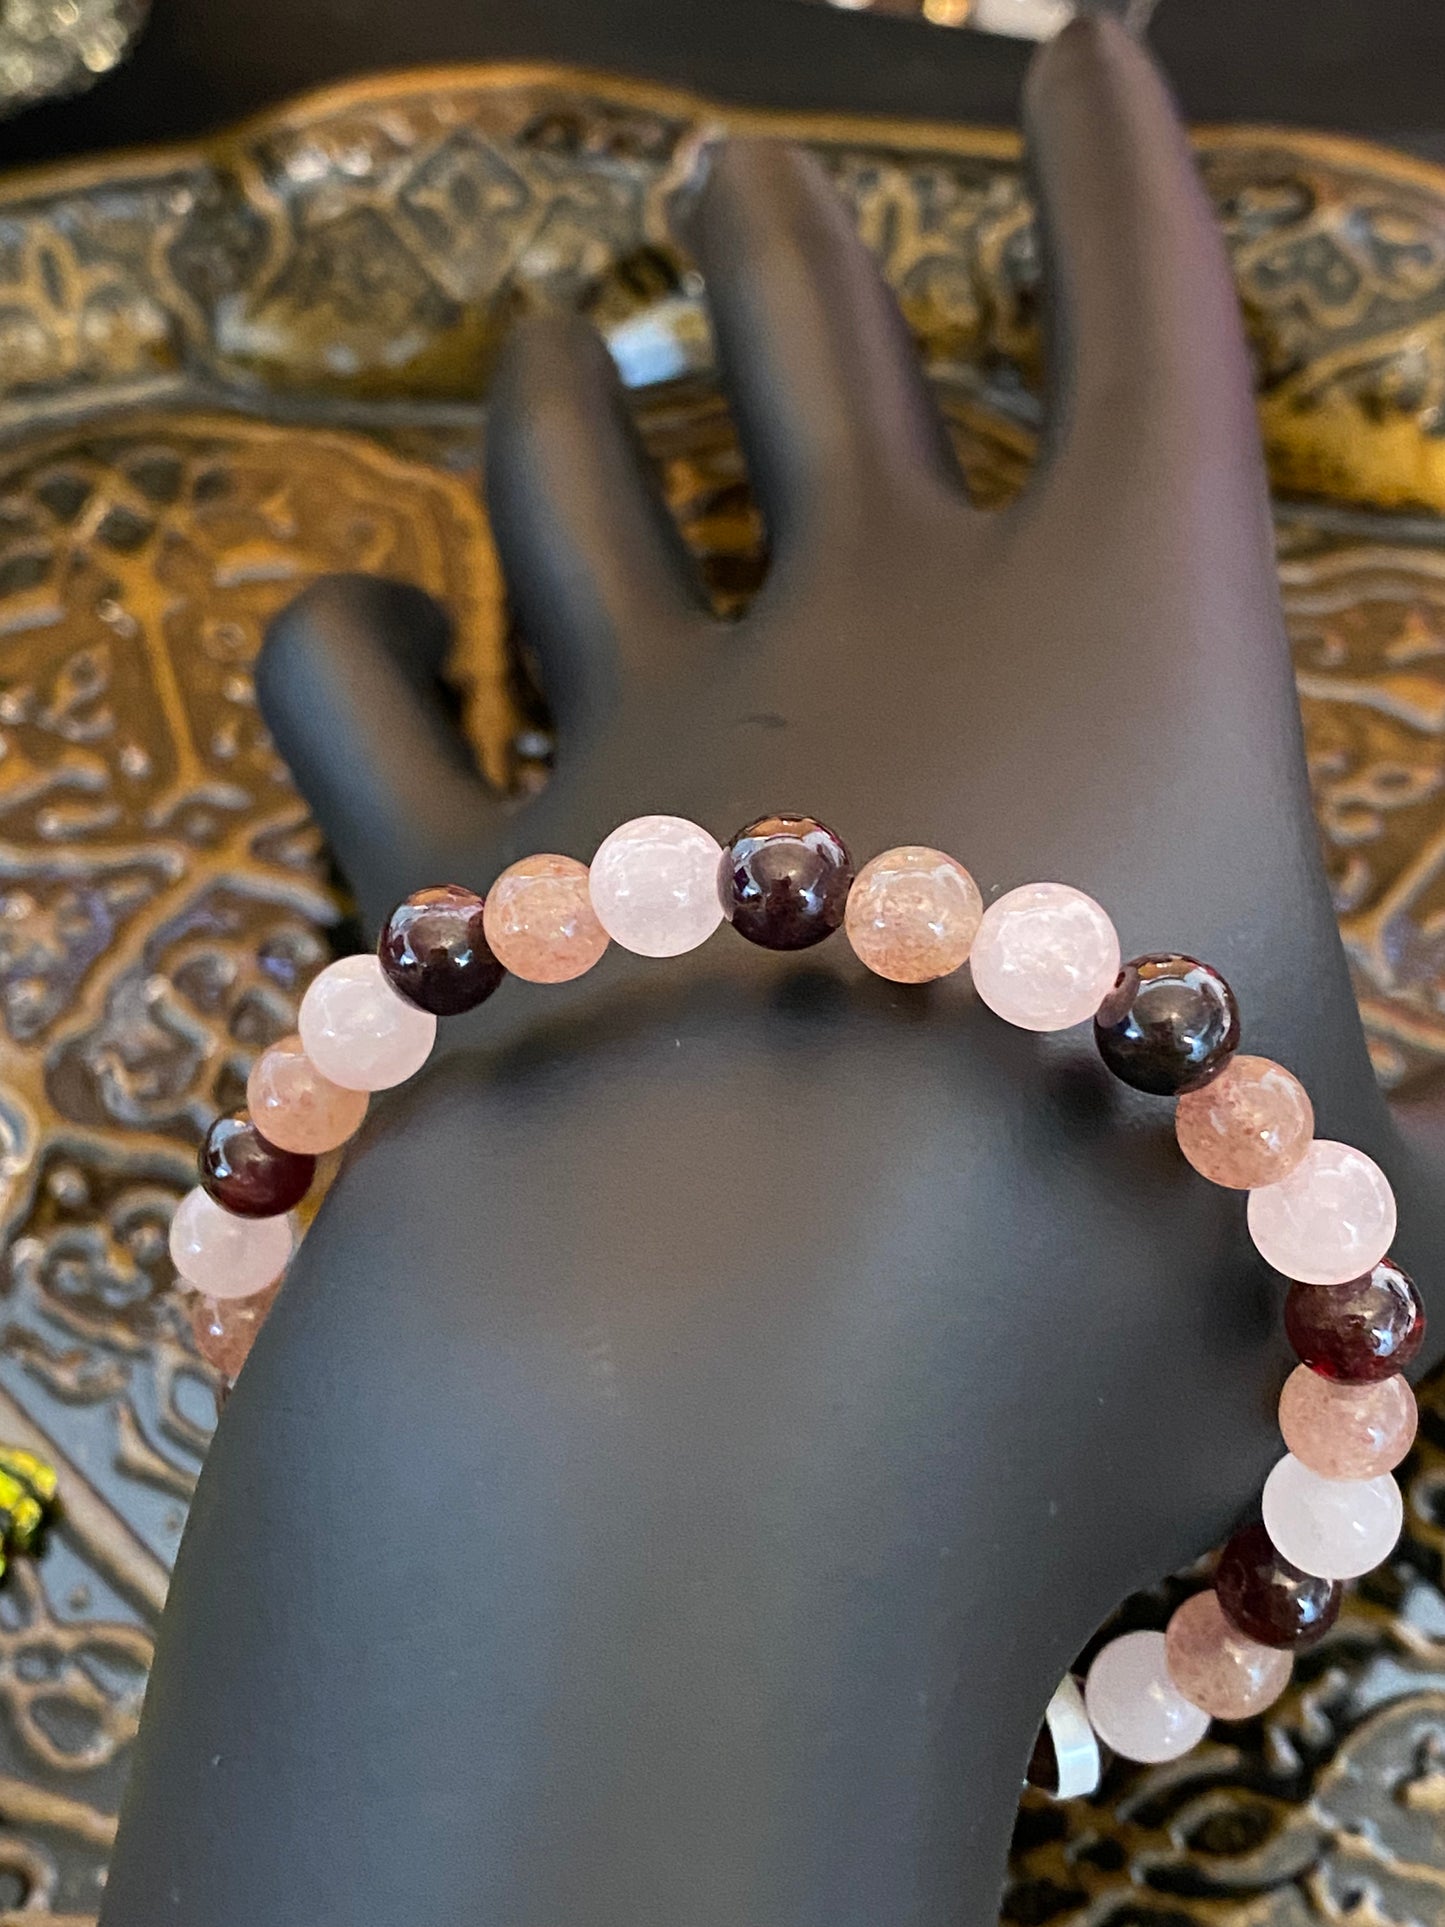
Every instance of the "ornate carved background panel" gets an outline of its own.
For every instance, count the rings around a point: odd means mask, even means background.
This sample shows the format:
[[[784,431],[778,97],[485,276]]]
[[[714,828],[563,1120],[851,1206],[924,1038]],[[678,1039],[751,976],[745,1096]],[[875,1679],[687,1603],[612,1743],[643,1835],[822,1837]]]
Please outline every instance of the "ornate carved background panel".
[[[668,493],[723,605],[748,596],[760,576],[759,526],[716,388],[700,286],[671,229],[728,124],[812,142],[901,295],[977,493],[996,503],[1027,476],[1038,422],[1037,236],[1012,142],[968,131],[725,116],[685,99],[556,72],[448,71],[367,82],[300,102],[203,149],[86,163],[0,185],[0,1214],[8,1239],[0,1355],[0,1436],[59,1463],[66,1512],[41,1553],[0,1587],[0,1927],[86,1927],[93,1921],[166,1577],[216,1409],[165,1259],[165,1229],[206,1117],[238,1096],[254,1052],[285,1030],[345,911],[311,824],[257,717],[249,669],[267,617],[323,569],[375,569],[422,584],[452,611],[465,713],[483,765],[498,784],[543,780],[543,714],[510,659],[503,601],[476,488],[488,369],[503,331],[519,311],[566,304],[593,317],[629,378]],[[1259,366],[1261,412],[1277,486],[1280,559],[1325,845],[1377,1064],[1389,1083],[1428,1074],[1445,1053],[1445,175],[1346,143],[1239,132],[1201,135],[1201,158],[1230,240]],[[1098,1800],[1065,1811],[1024,1803],[1006,1917],[1067,1927],[1298,1927],[1317,1919],[1392,1927],[1445,1917],[1445,1388],[1435,1388],[1410,1473],[1408,1539],[1269,1720],[1163,1774],[1115,1774]]]

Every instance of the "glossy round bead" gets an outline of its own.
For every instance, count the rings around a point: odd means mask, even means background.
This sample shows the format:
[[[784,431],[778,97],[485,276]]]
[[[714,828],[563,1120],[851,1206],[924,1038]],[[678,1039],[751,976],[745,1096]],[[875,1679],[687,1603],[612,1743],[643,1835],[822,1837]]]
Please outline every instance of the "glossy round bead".
[[[1184,1756],[1206,1735],[1209,1717],[1181,1694],[1168,1674],[1165,1635],[1155,1632],[1133,1632],[1114,1639],[1099,1652],[1088,1672],[1085,1691],[1087,1713],[1099,1738],[1124,1758],[1141,1763],[1160,1763]]]
[[[724,913],[738,933],[761,948],[794,952],[817,944],[843,925],[853,873],[852,859],[839,836],[813,818],[788,815],[762,817],[739,831],[721,854],[717,886]]]
[[[609,939],[592,905],[587,867],[572,858],[555,854],[536,854],[512,865],[496,879],[486,899],[485,932],[494,954],[511,974],[530,982],[551,984],[573,980],[591,969],[605,953]]]
[[[1103,1061],[1113,1074],[1134,1088],[1157,1095],[1174,1095],[1201,1087],[1214,1077],[1240,1043],[1240,1014],[1231,987],[1216,970],[1191,958],[1176,954],[1143,956],[1126,964],[1094,1017],[1095,1040]]]
[[[671,957],[695,949],[711,935],[723,917],[716,884],[722,848],[706,830],[683,818],[652,814],[629,821],[612,832],[597,850],[588,874],[591,902],[602,928],[614,941],[633,953],[653,957]]]
[[[1184,1698],[1212,1718],[1233,1721],[1253,1718],[1275,1702],[1289,1685],[1293,1663],[1289,1652],[1250,1640],[1228,1621],[1213,1590],[1193,1595],[1174,1612],[1166,1632],[1166,1657],[1172,1681]]]
[[[378,941],[378,955],[389,982],[407,1001],[436,1016],[459,1015],[478,1006],[495,992],[507,973],[489,946],[484,929],[484,901],[479,895],[454,884],[415,891],[391,913]]]
[[[971,953],[972,976],[979,996],[996,1014],[1020,1028],[1043,1033],[1064,1029],[1091,1018],[1115,982],[1120,967],[1120,946],[1114,927],[1104,910],[1086,894],[1063,884],[1037,883],[1019,887],[993,902],[985,911]]]
[[[435,1041],[437,1018],[406,1000],[390,986],[377,956],[357,955],[338,960],[321,972],[306,991],[299,1013],[299,1031],[306,1054],[327,1079],[350,1090],[380,1091],[402,1083],[424,1065]]]
[[[1261,1505],[1265,1529],[1280,1552],[1301,1569],[1329,1579],[1352,1580],[1372,1570],[1386,1560],[1397,1542],[1404,1519],[1400,1488],[1389,1474],[1364,1481],[1325,1479],[1290,1454],[1278,1462],[1265,1483]]]
[[[1292,1173],[1310,1149],[1314,1126],[1313,1107],[1305,1089],[1291,1073],[1270,1059],[1245,1054],[1233,1056],[1203,1088],[1180,1096],[1176,1111],[1176,1134],[1183,1155],[1202,1176],[1220,1186],[1244,1190],[1276,1182]]]
[[[1230,1623],[1248,1638],[1267,1646],[1298,1650],[1314,1643],[1337,1622],[1344,1591],[1339,1582],[1304,1572],[1278,1552],[1263,1524],[1256,1521],[1235,1534],[1221,1553],[1215,1576],[1215,1593]]]
[[[215,1301],[202,1297],[194,1298],[190,1315],[190,1326],[200,1356],[228,1381],[234,1381],[248,1358],[255,1340],[279,1292],[279,1284],[244,1300]]]
[[[245,1219],[221,1207],[199,1186],[183,1197],[172,1219],[169,1240],[171,1257],[184,1283],[213,1300],[245,1299],[265,1290],[281,1276],[293,1252],[293,1230],[288,1217]]]
[[[1373,1384],[1355,1385],[1331,1382],[1302,1365],[1291,1374],[1282,1391],[1279,1407],[1279,1428],[1290,1453],[1325,1479],[1366,1480],[1394,1470],[1408,1454],[1417,1431],[1418,1413],[1414,1395],[1405,1379],[1397,1374]]]
[[[862,963],[877,975],[894,982],[916,984],[937,980],[957,970],[967,959],[983,913],[982,895],[970,873],[948,854],[922,846],[900,846],[873,858],[859,871],[846,900],[845,927],[850,944]]]
[[[201,1184],[218,1204],[241,1217],[262,1218],[280,1215],[297,1205],[309,1189],[315,1170],[315,1157],[289,1152],[268,1142],[245,1114],[219,1117],[214,1121],[200,1149],[198,1159]]]
[[[344,1089],[323,1077],[305,1053],[299,1035],[289,1035],[268,1048],[254,1063],[247,1085],[247,1103],[252,1118],[264,1138],[279,1149],[315,1156],[335,1149],[352,1136],[365,1118],[369,1101],[366,1093]]]
[[[1246,1210],[1250,1234],[1264,1259],[1287,1277],[1312,1285],[1342,1284],[1372,1269],[1387,1252],[1396,1231],[1396,1206],[1391,1186],[1379,1166],[1360,1149],[1330,1140],[1316,1140],[1289,1177],[1251,1192]]]
[[[1404,1369],[1418,1354],[1426,1332],[1426,1311],[1411,1277],[1387,1257],[1363,1276],[1335,1286],[1291,1285],[1285,1304],[1285,1326],[1291,1344],[1302,1362],[1325,1378],[1354,1383],[1372,1383]]]

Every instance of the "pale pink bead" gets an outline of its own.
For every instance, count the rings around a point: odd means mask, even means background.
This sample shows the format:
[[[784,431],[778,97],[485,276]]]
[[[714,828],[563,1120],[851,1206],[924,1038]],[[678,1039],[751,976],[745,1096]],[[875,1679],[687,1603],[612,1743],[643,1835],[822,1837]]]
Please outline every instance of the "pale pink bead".
[[[1396,1231],[1396,1204],[1390,1185],[1377,1164],[1362,1151],[1332,1140],[1316,1140],[1294,1171],[1284,1180],[1251,1191],[1246,1216],[1253,1241],[1266,1260],[1286,1277],[1308,1284],[1342,1284],[1368,1274],[1387,1253]]]
[[[972,946],[971,965],[974,984],[982,1000],[999,1016],[1021,1028],[1041,1032],[1061,1030],[1090,1019],[1117,978],[1121,959],[1119,939],[1107,914],[1092,898],[1067,885],[1035,882],[1009,892],[986,908]]]
[[[280,1277],[291,1257],[294,1241],[291,1221],[286,1215],[249,1220],[232,1214],[213,1201],[204,1190],[197,1186],[183,1197],[172,1219],[169,1240],[170,1254],[184,1283],[213,1300],[245,1299],[265,1290]]]
[[[493,954],[514,976],[530,982],[558,983],[578,978],[596,964],[607,949],[608,938],[591,903],[588,868],[573,858],[555,854],[536,854],[512,865],[495,880],[485,900],[484,931]]]
[[[983,914],[982,896],[971,874],[948,854],[923,846],[900,846],[871,859],[859,872],[848,895],[844,925],[854,952],[871,971],[891,981],[914,984],[936,980],[959,969],[967,959]]]
[[[244,1300],[215,1301],[199,1297],[194,1300],[190,1320],[192,1332],[201,1356],[228,1381],[234,1381],[239,1375],[279,1292],[279,1284]]]
[[[247,1104],[253,1123],[266,1140],[280,1149],[313,1156],[335,1149],[352,1136],[365,1118],[369,1100],[364,1092],[345,1089],[324,1077],[306,1055],[299,1035],[289,1035],[268,1048],[254,1063],[247,1085]]]
[[[1251,1718],[1273,1704],[1287,1688],[1293,1669],[1289,1651],[1264,1646],[1240,1634],[1228,1621],[1213,1589],[1192,1596],[1174,1612],[1166,1632],[1166,1658],[1172,1682],[1183,1696],[1211,1718],[1234,1721]]]
[[[1089,1670],[1084,1691],[1088,1715],[1100,1739],[1126,1759],[1142,1763],[1160,1763],[1183,1756],[1205,1736],[1210,1718],[1181,1694],[1168,1674],[1165,1635],[1157,1632],[1133,1632],[1114,1639],[1099,1652]]]
[[[1321,1477],[1334,1480],[1367,1480],[1393,1471],[1407,1455],[1417,1433],[1418,1413],[1415,1397],[1407,1381],[1399,1373],[1374,1383],[1356,1384],[1325,1379],[1307,1367],[1299,1365],[1286,1382],[1279,1402],[1279,1424],[1286,1446],[1295,1457]]]
[[[1231,1059],[1217,1076],[1200,1089],[1180,1096],[1176,1111],[1176,1133],[1183,1155],[1201,1175],[1221,1187],[1246,1189],[1274,1183],[1287,1177],[1306,1155],[1312,1141],[1314,1124],[1313,1106],[1302,1084],[1286,1068],[1267,1058],[1241,1054]]]
[[[326,967],[311,984],[302,1001],[298,1023],[304,1052],[328,1080],[352,1091],[381,1091],[402,1083],[422,1067],[430,1053],[437,1033],[437,1017],[408,1002],[389,984],[376,954],[349,956]]]
[[[1397,1482],[1387,1474],[1363,1481],[1326,1479],[1289,1454],[1272,1469],[1262,1492],[1262,1517],[1269,1538],[1281,1555],[1305,1572],[1322,1578],[1344,1580],[1357,1578],[1385,1562],[1397,1542],[1403,1522],[1403,1503]]]
[[[635,818],[612,832],[599,847],[590,868],[590,895],[597,917],[607,934],[628,951],[651,957],[674,957],[702,944],[723,918],[718,879],[723,849],[707,831],[685,819],[661,814]]]

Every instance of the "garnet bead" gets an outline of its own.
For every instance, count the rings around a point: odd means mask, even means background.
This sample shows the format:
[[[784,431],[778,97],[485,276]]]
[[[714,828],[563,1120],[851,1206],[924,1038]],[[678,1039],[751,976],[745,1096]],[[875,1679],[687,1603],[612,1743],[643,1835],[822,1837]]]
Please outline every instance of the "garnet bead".
[[[1124,964],[1117,981],[1094,1016],[1094,1035],[1102,1060],[1115,1076],[1138,1090],[1170,1097],[1202,1087],[1219,1071],[1240,1043],[1240,1013],[1230,986],[1215,969],[1183,954],[1148,955]]]
[[[1306,1574],[1277,1551],[1262,1523],[1256,1522],[1237,1532],[1221,1553],[1215,1577],[1215,1592],[1228,1620],[1239,1632],[1262,1645],[1297,1650],[1312,1644],[1332,1627],[1339,1615],[1343,1592],[1339,1582]]]
[[[1398,1265],[1386,1257],[1367,1274],[1344,1284],[1330,1286],[1292,1284],[1285,1302],[1285,1327],[1291,1344],[1301,1361],[1322,1377],[1359,1384],[1381,1381],[1406,1367],[1419,1352],[1426,1330],[1426,1313],[1413,1279]]]
[[[824,939],[842,924],[854,872],[849,852],[835,833],[810,817],[776,815],[759,819],[738,832],[723,852],[718,874],[722,910],[743,937],[765,948],[784,951],[804,949]]]
[[[436,1016],[454,1016],[476,1008],[498,988],[506,971],[494,955],[484,934],[484,901],[480,896],[455,884],[416,891],[394,910],[385,925],[378,946],[379,959],[391,985],[412,1004]]]
[[[266,1141],[245,1114],[220,1117],[213,1124],[201,1148],[198,1161],[202,1186],[214,1201],[239,1218],[267,1218],[282,1215],[299,1203],[309,1189],[315,1170],[315,1157],[282,1150]]]

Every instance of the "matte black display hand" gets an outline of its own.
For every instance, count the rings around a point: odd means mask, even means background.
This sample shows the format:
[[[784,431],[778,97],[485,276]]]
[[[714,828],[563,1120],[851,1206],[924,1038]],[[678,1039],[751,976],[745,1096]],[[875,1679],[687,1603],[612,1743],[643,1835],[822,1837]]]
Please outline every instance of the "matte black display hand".
[[[753,951],[729,934],[668,965],[613,954],[565,992],[507,984],[415,1089],[383,1104],[319,1217],[217,1435],[181,1553],[104,1919],[107,1927],[979,1927],[994,1916],[1023,1765],[1050,1690],[1109,1609],[1226,1535],[1276,1457],[1282,1290],[1248,1246],[1242,1201],[1195,1178],[1173,1148],[1169,1106],[1113,1084],[1084,1031],[1045,1041],[1003,1026],[956,984],[909,993],[866,978],[841,940],[795,961]],[[893,303],[816,168],[785,149],[738,145],[719,159],[695,229],[724,375],[771,540],[767,585],[740,624],[713,621],[639,453],[607,354],[581,323],[541,321],[519,332],[496,380],[488,431],[489,501],[510,587],[559,721],[558,773],[540,802],[509,812],[483,791],[436,693],[442,622],[413,592],[357,580],[322,582],[277,624],[260,667],[264,713],[372,921],[420,884],[488,882],[525,851],[589,853],[614,824],[648,810],[690,815],[722,836],[767,810],[816,813],[863,855],[915,840],[957,853],[988,892],[1041,877],[1077,883],[1110,907],[1128,954],[1177,947],[1218,964],[1242,999],[1247,1047],[1289,1063],[1315,1096],[1319,1129],[1377,1154],[1401,1198],[1400,1256],[1435,1294],[1445,1217],[1434,1164],[1394,1126],[1373,1081],[1316,848],[1246,360],[1229,274],[1184,138],[1148,58],[1109,23],[1078,23],[1040,56],[1027,97],[1031,152],[1046,215],[1053,344],[1049,452],[1025,497],[998,515],[969,506]]]

